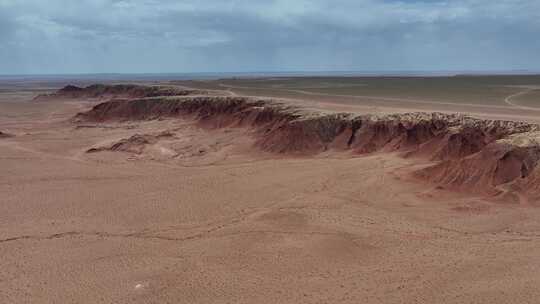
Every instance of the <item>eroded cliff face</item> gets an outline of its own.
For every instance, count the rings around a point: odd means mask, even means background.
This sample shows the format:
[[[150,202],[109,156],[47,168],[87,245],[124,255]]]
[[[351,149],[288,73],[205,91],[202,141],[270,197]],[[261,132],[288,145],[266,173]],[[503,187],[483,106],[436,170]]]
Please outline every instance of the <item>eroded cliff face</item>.
[[[349,113],[333,114],[314,113],[269,100],[241,97],[209,96],[161,96],[150,98],[115,100],[99,104],[90,111],[76,115],[75,121],[87,121],[100,122],[112,120],[147,120],[168,117],[183,117],[196,120],[200,125],[209,128],[242,127],[250,130],[255,138],[255,146],[265,151],[301,155],[312,155],[329,150],[340,150],[358,154],[400,151],[404,157],[416,157],[431,161],[429,166],[413,173],[415,176],[447,188],[498,195],[502,192],[501,185],[533,196],[540,192],[540,172],[537,165],[540,155],[540,126],[531,124],[510,121],[482,120],[455,114],[431,113],[415,113],[384,115],[358,115]]]
[[[540,158],[540,132],[526,132],[510,135],[502,139],[496,140],[488,144],[478,152],[459,158],[448,159],[416,172],[419,176],[445,187],[465,189],[472,192],[498,194],[502,191],[500,186],[515,182],[520,182],[522,190],[528,191],[526,186],[531,175],[538,175],[537,163]]]
[[[103,99],[112,98],[139,98],[163,96],[175,96],[198,95],[202,95],[207,93],[206,91],[181,89],[176,87],[156,86],[147,86],[127,84],[112,85],[96,84],[85,87],[79,87],[71,85],[66,86],[55,93],[46,95],[40,95],[35,98],[37,100],[61,98],[68,99],[86,98],[91,99],[99,98]]]

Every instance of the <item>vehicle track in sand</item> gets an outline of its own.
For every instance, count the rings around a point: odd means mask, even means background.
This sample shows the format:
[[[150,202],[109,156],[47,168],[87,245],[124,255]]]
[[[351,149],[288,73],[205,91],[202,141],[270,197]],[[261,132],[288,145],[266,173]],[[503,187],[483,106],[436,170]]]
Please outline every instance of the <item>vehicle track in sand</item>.
[[[506,97],[504,100],[505,103],[513,107],[526,110],[539,111],[540,109],[540,108],[530,107],[524,106],[517,104],[512,100],[514,100],[519,97],[522,96],[526,95],[534,91],[539,90],[539,88],[537,87],[531,87],[517,93],[512,94]]]
[[[238,86],[230,85],[219,83],[218,86],[225,88],[228,93],[235,89],[253,90],[253,89],[281,91],[306,95],[314,96],[337,97],[359,99],[368,99],[383,102],[397,102],[414,103],[432,105],[445,105],[454,106],[477,107],[488,107],[493,108],[508,109],[508,106],[517,107],[521,109],[534,110],[540,110],[537,108],[532,108],[522,107],[509,102],[507,98],[511,99],[529,92],[536,89],[530,89],[525,92],[520,92],[510,95],[504,100],[507,105],[488,105],[465,103],[457,103],[429,100],[422,100],[390,97],[386,97],[367,95],[356,95],[336,94],[322,93],[303,90],[268,87]],[[255,95],[258,97],[269,97],[267,96],[261,96]],[[299,99],[293,98],[285,98],[288,99]],[[284,99],[283,97],[278,99]]]

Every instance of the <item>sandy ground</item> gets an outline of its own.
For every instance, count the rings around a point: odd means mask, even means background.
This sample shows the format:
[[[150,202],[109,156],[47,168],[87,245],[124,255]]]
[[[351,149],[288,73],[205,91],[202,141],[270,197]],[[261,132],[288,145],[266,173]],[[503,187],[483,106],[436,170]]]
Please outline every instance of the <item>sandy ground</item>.
[[[395,154],[378,154],[359,157],[334,151],[308,158],[278,156],[254,151],[251,147],[252,138],[242,129],[204,131],[189,121],[169,120],[90,125],[77,128],[68,120],[76,113],[92,105],[84,102],[17,102],[2,100],[0,104],[0,130],[16,136],[0,140],[0,303],[537,303],[540,296],[540,209],[525,206],[498,204],[479,197],[448,192],[405,178],[417,160],[404,159]],[[90,148],[102,147],[137,134],[156,134],[165,131],[172,132],[172,136],[143,147],[141,153],[119,152],[85,153]]]

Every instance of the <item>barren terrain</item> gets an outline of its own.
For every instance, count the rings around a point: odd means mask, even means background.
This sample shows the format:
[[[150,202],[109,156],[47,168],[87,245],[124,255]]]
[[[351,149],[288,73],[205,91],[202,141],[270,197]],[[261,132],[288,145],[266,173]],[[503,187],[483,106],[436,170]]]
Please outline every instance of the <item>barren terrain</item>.
[[[538,303],[540,278],[540,200],[540,131],[537,106],[532,99],[537,93],[538,77],[474,79],[471,85],[463,78],[445,83],[438,79],[424,80],[434,86],[424,90],[411,80],[366,79],[265,79],[161,82],[162,86],[110,85],[60,87],[68,83],[4,83],[0,99],[0,256],[0,303]]]
[[[333,111],[358,112],[381,112],[390,113],[418,111],[435,111],[451,113],[457,112],[492,119],[513,120],[539,122],[538,115],[540,111],[538,100],[540,89],[540,75],[461,76],[457,76],[423,77],[313,77],[271,78],[247,78],[181,81],[172,81],[175,84],[202,89],[219,89],[228,91],[231,95],[243,95],[264,96],[287,99],[305,106],[309,105]]]

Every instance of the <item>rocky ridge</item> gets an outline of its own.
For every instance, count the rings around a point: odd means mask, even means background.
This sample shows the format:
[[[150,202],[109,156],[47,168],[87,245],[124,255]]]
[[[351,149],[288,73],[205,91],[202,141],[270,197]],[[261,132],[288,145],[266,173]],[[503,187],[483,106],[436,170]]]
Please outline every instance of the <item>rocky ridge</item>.
[[[95,84],[85,87],[80,87],[72,85],[68,85],[54,93],[36,96],[35,100],[54,99],[79,99],[77,98],[94,99],[129,98],[138,98],[162,96],[175,96],[198,95],[203,95],[209,93],[202,90],[181,89],[176,87],[158,86],[148,86],[129,84],[106,85],[104,84]]]
[[[211,96],[160,96],[153,97],[112,100],[99,104],[89,111],[76,115],[74,122],[88,122],[145,120],[180,117],[194,119],[202,126],[209,128],[243,127],[251,131],[257,147],[265,151],[301,155],[313,155],[329,150],[348,151],[355,154],[362,154],[378,152],[401,152],[404,157],[419,157],[430,161],[429,165],[415,172],[415,176],[431,182],[445,188],[460,189],[494,195],[503,195],[507,189],[519,190],[529,196],[540,197],[540,171],[537,165],[540,158],[540,125],[510,121],[476,119],[465,115],[437,113],[414,113],[383,115],[342,113],[330,114],[310,112],[272,100],[246,97]]]

